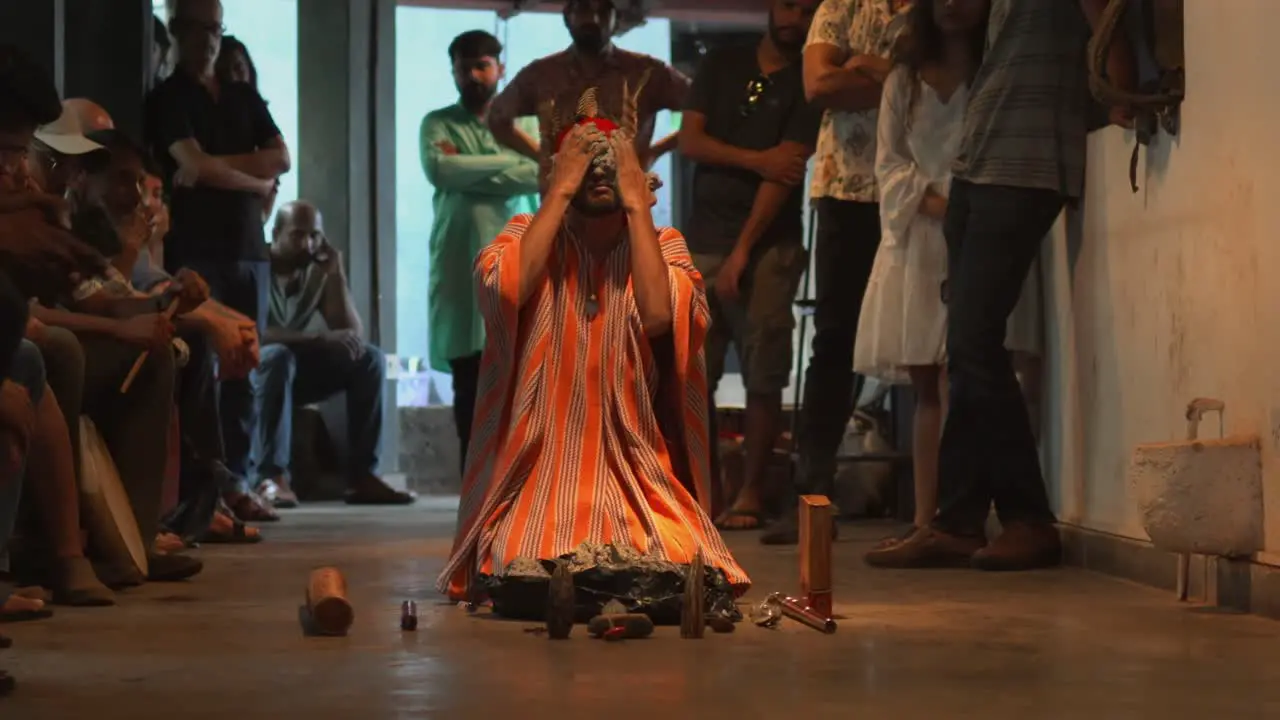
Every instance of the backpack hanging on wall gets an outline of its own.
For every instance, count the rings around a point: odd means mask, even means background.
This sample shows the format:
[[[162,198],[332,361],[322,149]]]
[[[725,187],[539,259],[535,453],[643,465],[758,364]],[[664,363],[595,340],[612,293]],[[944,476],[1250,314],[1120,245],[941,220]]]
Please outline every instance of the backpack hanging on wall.
[[[1138,190],[1136,179],[1139,146],[1149,145],[1162,127],[1170,136],[1178,133],[1178,111],[1185,93],[1185,72],[1183,0],[1110,0],[1088,45],[1089,84],[1093,97],[1107,107],[1120,105],[1133,108],[1137,141],[1130,162],[1130,181],[1133,192]],[[1107,59],[1115,33],[1130,30],[1136,54],[1145,51],[1149,60],[1154,61],[1156,74],[1143,82],[1136,92],[1123,91],[1115,87],[1105,73]],[[1128,12],[1134,12],[1131,25],[1124,25]]]

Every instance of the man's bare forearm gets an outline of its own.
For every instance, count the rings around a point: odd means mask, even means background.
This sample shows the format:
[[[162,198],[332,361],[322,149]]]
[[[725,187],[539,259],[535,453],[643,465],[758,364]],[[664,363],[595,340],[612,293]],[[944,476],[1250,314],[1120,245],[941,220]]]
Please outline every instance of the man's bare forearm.
[[[236,169],[222,158],[206,155],[197,168],[197,177],[199,184],[219,189],[258,193],[262,192],[265,180]]]
[[[754,172],[759,168],[759,153],[730,145],[711,136],[704,131],[685,126],[679,133],[679,146],[681,154],[690,159],[703,164],[737,168]]]
[[[737,253],[750,253],[755,244],[771,226],[790,196],[793,188],[782,184],[763,180],[757,190],[750,213],[741,230],[734,249]]]
[[[882,92],[882,84],[878,82],[870,75],[858,71],[839,68],[825,76],[809,98],[815,105],[824,109],[851,112],[860,112],[878,108]]]
[[[281,328],[269,328],[265,331],[261,345],[278,344],[297,344],[316,341],[320,336],[320,333],[298,331]]]
[[[669,332],[672,322],[672,313],[667,265],[663,257],[650,209],[644,208],[627,212],[627,224],[631,258],[633,295],[645,334],[650,337],[659,337]]]
[[[281,148],[271,148],[256,151],[252,153],[226,156],[219,156],[218,159],[226,163],[233,169],[259,179],[266,180],[272,180],[287,172],[290,166],[288,151]]]
[[[514,119],[510,119],[498,117],[491,117],[489,121],[489,127],[495,138],[499,143],[524,156],[534,160],[539,160],[539,143],[517,127]]]
[[[75,332],[84,332],[110,335],[115,336],[119,327],[119,320],[113,318],[74,312],[58,309],[49,308],[39,305],[33,305],[31,312],[32,316],[47,325],[61,328]]]
[[[518,243],[520,276],[518,301],[522,307],[545,276],[547,262],[556,237],[560,230],[570,203],[570,198],[561,193],[549,192],[543,199],[542,203],[533,219],[522,235]]]

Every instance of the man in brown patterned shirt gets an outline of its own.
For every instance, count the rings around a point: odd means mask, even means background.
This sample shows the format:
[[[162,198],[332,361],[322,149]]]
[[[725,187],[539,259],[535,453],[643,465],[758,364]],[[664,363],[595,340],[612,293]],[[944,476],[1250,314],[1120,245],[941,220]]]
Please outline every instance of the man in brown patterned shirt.
[[[546,179],[549,157],[539,151],[554,144],[545,136],[551,129],[540,126],[541,140],[530,137],[515,126],[516,118],[542,115],[550,102],[558,109],[573,107],[587,87],[598,87],[597,98],[604,116],[621,117],[624,80],[632,93],[643,83],[638,102],[635,140],[640,160],[647,168],[658,157],[675,148],[677,137],[675,133],[652,144],[656,114],[662,110],[677,111],[683,108],[691,84],[689,78],[656,58],[616,48],[612,40],[618,28],[618,15],[612,0],[570,0],[565,4],[564,19],[573,41],[568,49],[537,60],[522,69],[493,101],[488,117],[490,129],[499,142],[532,159],[539,160],[542,166],[542,178]]]

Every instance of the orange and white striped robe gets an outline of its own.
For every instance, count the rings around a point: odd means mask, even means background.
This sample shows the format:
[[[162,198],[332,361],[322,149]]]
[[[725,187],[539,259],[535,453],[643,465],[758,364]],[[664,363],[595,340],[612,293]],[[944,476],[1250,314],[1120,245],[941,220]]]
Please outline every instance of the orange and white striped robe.
[[[550,559],[572,552],[585,541],[633,548],[674,563],[690,563],[700,548],[708,568],[720,568],[740,594],[750,582],[708,517],[710,492],[705,371],[702,348],[709,320],[704,287],[679,231],[662,227],[657,235],[667,264],[673,314],[669,351],[661,352],[643,332],[631,287],[629,244],[625,239],[603,260],[595,258],[565,229],[555,242],[544,283],[519,306],[519,243],[533,216],[517,215],[476,260],[475,272],[486,335],[472,440],[467,460],[455,543],[436,586],[455,600],[465,599],[470,572],[499,576],[515,558]],[[589,315],[590,285],[597,292],[597,313]]]

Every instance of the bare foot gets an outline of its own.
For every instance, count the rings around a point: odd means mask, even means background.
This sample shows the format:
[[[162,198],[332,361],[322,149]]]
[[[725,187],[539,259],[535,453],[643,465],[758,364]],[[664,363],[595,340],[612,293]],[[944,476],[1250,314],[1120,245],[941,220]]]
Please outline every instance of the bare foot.
[[[732,505],[716,520],[715,525],[718,529],[728,531],[741,531],[758,529],[763,526],[764,520],[758,496],[748,488],[744,488],[739,494]]]

